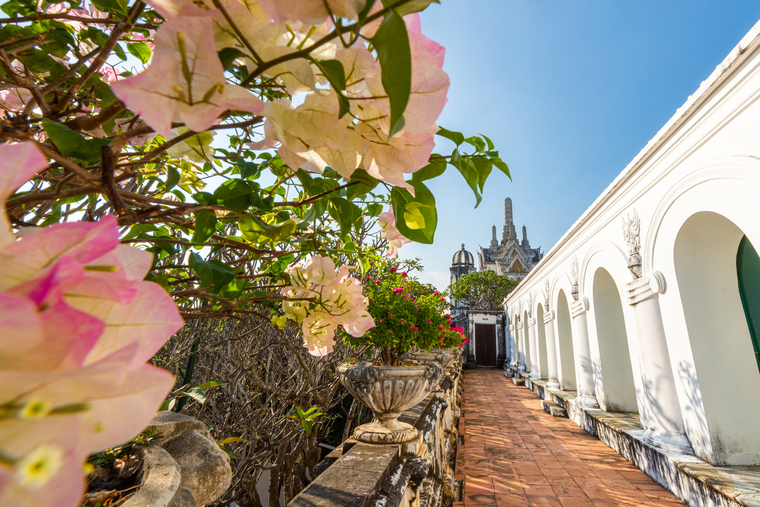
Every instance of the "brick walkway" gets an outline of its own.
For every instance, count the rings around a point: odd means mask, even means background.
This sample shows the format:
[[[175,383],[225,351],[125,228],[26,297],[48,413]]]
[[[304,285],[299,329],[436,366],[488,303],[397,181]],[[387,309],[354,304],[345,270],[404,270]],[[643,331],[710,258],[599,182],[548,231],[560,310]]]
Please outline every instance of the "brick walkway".
[[[538,396],[524,387],[516,387],[498,370],[468,370],[464,376],[465,392],[459,428],[465,443],[457,448],[456,479],[465,479],[464,506],[488,505],[502,507],[539,506],[590,507],[613,506],[668,506],[685,505],[614,451],[567,419],[553,417],[542,410]]]

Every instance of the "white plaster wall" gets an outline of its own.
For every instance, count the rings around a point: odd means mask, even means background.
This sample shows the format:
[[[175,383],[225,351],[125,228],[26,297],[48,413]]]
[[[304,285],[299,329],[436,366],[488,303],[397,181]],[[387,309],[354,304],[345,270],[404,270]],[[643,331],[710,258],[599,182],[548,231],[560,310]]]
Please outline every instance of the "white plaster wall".
[[[636,212],[641,220],[640,247],[645,278],[656,270],[663,274],[667,287],[659,301],[681,412],[687,434],[697,455],[716,464],[760,464],[760,399],[760,376],[753,356],[741,306],[736,307],[734,294],[709,294],[711,285],[725,291],[736,287],[735,264],[732,276],[730,260],[743,233],[757,248],[760,244],[760,59],[760,22],[673,117],[548,253],[507,299],[508,307],[521,309],[540,292],[547,277],[550,281],[550,310],[558,311],[555,321],[560,379],[568,370],[570,349],[562,339],[559,296],[572,303],[573,259],[578,263],[578,290],[590,303],[587,319],[592,361],[598,361],[601,372],[597,384],[598,397],[605,400],[605,378],[614,375],[614,364],[604,352],[596,330],[593,274],[602,267],[613,277],[623,309],[628,349],[639,405],[643,407],[640,397],[645,395],[638,358],[640,353],[632,307],[627,302],[626,285],[634,279],[627,267],[628,252],[621,230],[623,218]],[[697,283],[692,275],[679,281],[674,256],[679,232],[690,217],[708,211],[725,217],[724,227],[706,222],[715,232],[696,238],[692,231],[688,241],[692,262],[709,272]],[[682,277],[690,272],[688,263],[681,264]],[[684,315],[684,300],[690,310]],[[610,366],[605,373],[605,355]]]

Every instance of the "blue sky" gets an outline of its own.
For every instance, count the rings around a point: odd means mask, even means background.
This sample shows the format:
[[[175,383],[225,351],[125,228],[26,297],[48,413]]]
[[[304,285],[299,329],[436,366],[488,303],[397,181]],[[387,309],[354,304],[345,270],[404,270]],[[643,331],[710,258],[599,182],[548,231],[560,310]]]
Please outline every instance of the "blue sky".
[[[445,289],[452,256],[462,243],[475,255],[479,245],[488,246],[494,222],[501,235],[504,197],[512,197],[517,231],[525,223],[531,245],[548,251],[552,246],[709,75],[760,17],[760,1],[742,0],[441,0],[441,5],[431,5],[422,15],[422,32],[447,48],[444,68],[451,77],[449,100],[438,124],[470,135],[478,133],[489,135],[512,171],[513,182],[496,170],[489,179],[481,205],[474,210],[475,198],[457,171],[451,167],[430,185],[438,204],[439,222],[434,245],[409,244],[400,250],[401,258],[421,257],[426,270],[419,278]]]

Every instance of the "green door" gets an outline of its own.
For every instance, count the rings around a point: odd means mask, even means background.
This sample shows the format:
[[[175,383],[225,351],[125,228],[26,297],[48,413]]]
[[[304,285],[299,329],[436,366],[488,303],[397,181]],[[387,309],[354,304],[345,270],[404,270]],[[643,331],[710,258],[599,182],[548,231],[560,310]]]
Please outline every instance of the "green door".
[[[739,290],[758,366],[760,371],[760,345],[758,341],[760,334],[760,257],[746,236],[744,236],[740,243],[737,255],[737,271]]]

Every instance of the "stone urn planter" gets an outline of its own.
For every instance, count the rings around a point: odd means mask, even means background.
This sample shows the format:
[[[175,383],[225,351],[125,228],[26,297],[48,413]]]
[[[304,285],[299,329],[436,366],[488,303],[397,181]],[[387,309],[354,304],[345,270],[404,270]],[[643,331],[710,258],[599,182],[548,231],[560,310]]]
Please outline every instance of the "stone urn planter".
[[[444,376],[442,366],[435,362],[429,362],[423,365],[397,366],[378,366],[371,363],[362,362],[355,364],[344,364],[338,367],[342,383],[352,395],[371,409],[377,420],[357,427],[353,436],[358,440],[369,443],[392,444],[407,442],[416,438],[419,432],[409,424],[398,421],[399,415],[405,410],[414,406],[422,400],[432,391],[437,389]]]

